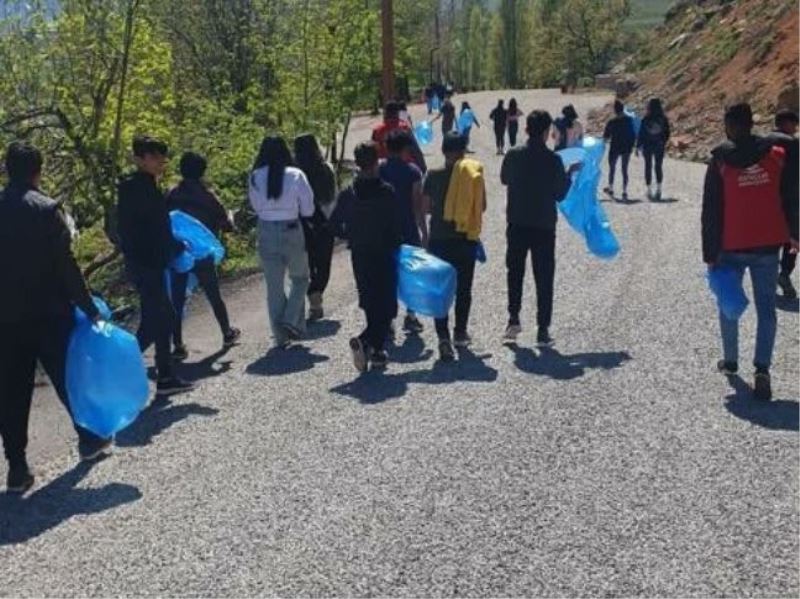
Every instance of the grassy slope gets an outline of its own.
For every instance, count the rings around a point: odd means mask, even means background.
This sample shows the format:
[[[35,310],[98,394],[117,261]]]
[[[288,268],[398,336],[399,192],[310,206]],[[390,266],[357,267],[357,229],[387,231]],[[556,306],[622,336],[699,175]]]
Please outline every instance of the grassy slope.
[[[651,27],[659,25],[664,21],[664,16],[667,10],[672,3],[672,0],[632,0],[631,4],[632,14],[628,22],[629,26],[638,28],[645,27]]]

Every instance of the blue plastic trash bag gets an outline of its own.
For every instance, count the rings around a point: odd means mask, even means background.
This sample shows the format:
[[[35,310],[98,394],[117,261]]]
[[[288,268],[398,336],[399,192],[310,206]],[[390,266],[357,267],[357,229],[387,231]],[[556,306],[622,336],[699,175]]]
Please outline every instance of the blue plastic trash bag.
[[[477,243],[475,257],[478,262],[483,263],[487,263],[487,256],[484,244],[479,240]]]
[[[190,215],[178,210],[170,212],[170,217],[173,236],[178,240],[186,244],[188,249],[172,261],[171,267],[178,272],[187,272],[193,268],[195,261],[213,257],[215,264],[219,264],[224,257],[225,253],[223,246],[212,232],[199,221]]]
[[[719,308],[723,315],[730,320],[739,320],[745,311],[749,303],[743,288],[742,277],[734,268],[723,266],[716,266],[709,270],[706,275],[710,289],[716,297]]]
[[[434,94],[432,101],[432,109],[437,112],[441,110],[441,100],[438,95],[439,94]]]
[[[72,416],[75,423],[104,438],[112,436],[133,422],[147,403],[149,387],[142,355],[135,337],[115,325],[105,322],[94,325],[84,318],[77,323],[71,335],[66,360],[66,387]]]
[[[418,122],[414,129],[414,134],[419,144],[423,146],[428,145],[433,141],[434,134],[430,122],[426,121]]]
[[[111,320],[112,312],[111,310],[104,300],[96,296],[92,296],[93,301],[100,314],[100,317],[104,320]],[[74,313],[76,323],[82,323],[89,322],[88,318],[82,310],[76,307]]]
[[[624,110],[624,114],[629,117],[633,120],[634,129],[634,133],[637,138],[641,127],[641,118],[639,118],[634,110],[630,108],[626,107]]]
[[[468,109],[463,111],[459,117],[457,123],[457,127],[460,134],[464,134],[468,130],[474,125],[474,115],[472,110]]]
[[[581,147],[569,148],[558,152],[566,169],[576,163],[581,163],[582,168],[572,175],[572,184],[564,200],[559,203],[559,209],[573,229],[584,237],[587,247],[592,254],[604,259],[614,258],[620,252],[620,246],[597,196],[602,170],[601,166],[605,148],[603,141],[592,137],[585,137]]]
[[[443,318],[448,315],[454,300],[456,288],[456,271],[450,264],[432,255],[420,247],[402,245],[397,255],[398,273],[398,298],[407,308],[421,315],[436,318]]]

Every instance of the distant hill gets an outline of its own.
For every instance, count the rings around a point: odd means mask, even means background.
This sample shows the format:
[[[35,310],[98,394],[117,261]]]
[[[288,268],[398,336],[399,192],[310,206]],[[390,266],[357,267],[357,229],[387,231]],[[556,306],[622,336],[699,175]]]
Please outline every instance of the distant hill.
[[[673,155],[693,159],[705,159],[710,148],[723,137],[721,119],[724,106],[733,101],[743,100],[752,103],[759,128],[765,130],[770,127],[775,111],[781,108],[798,108],[798,6],[795,0],[677,0],[669,7],[665,22],[653,30],[650,42],[619,66],[639,84],[625,102],[641,113],[649,98],[658,97],[663,99],[675,131],[670,149]],[[593,128],[600,128],[611,111],[606,109],[590,118]]]

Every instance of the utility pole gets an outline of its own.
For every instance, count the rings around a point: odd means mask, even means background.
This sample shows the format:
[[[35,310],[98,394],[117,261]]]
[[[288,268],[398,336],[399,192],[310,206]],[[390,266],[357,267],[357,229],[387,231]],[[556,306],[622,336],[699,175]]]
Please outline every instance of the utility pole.
[[[384,103],[394,100],[395,96],[394,43],[393,8],[393,0],[382,0],[382,56],[383,60],[382,79],[382,93]]]

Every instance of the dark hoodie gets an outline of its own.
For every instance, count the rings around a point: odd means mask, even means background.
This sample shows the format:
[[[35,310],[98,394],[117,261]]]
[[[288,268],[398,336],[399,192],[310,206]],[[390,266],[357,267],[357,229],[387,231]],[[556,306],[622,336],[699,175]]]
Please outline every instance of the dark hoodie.
[[[378,178],[364,178],[358,177],[354,183],[339,194],[336,208],[331,216],[330,223],[337,236],[347,240],[351,250],[393,254],[400,244],[402,239],[401,220],[398,202],[391,186]]]
[[[705,180],[702,213],[702,231],[703,261],[708,264],[716,263],[723,248],[724,207],[725,203],[723,179],[720,170],[722,163],[738,169],[748,168],[760,162],[776,145],[782,147],[792,139],[787,136],[778,139],[778,134],[773,134],[768,137],[751,136],[741,141],[727,141],[714,148],[708,167]],[[794,157],[794,166],[789,162],[790,158],[787,153],[785,165],[781,173],[780,190],[781,202],[791,238],[798,239],[798,195],[796,153]],[[752,247],[745,251],[756,253],[768,253],[777,252],[780,246],[768,245],[759,247]]]
[[[200,181],[185,179],[167,194],[166,200],[168,211],[180,210],[196,218],[215,235],[218,236],[220,231],[231,231],[232,227],[225,209],[214,194]]]

